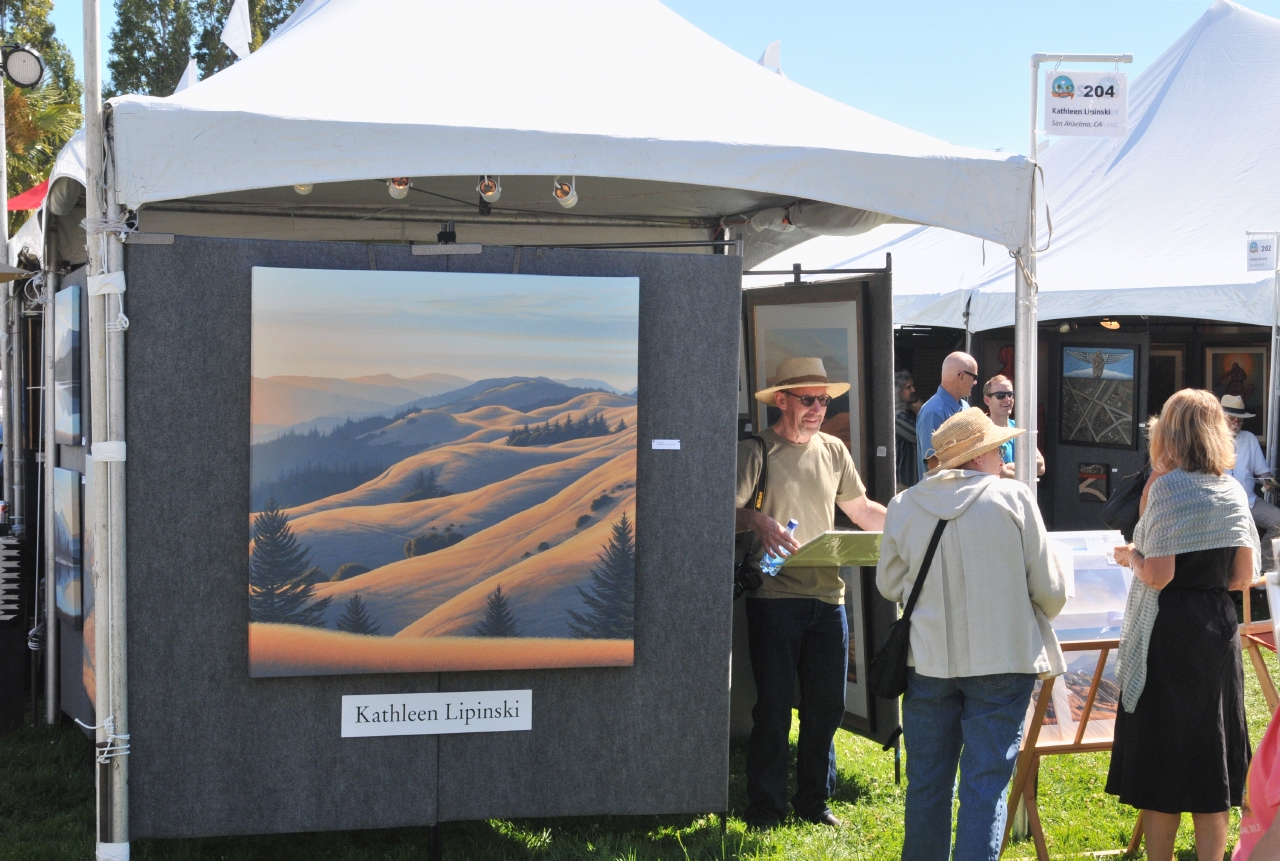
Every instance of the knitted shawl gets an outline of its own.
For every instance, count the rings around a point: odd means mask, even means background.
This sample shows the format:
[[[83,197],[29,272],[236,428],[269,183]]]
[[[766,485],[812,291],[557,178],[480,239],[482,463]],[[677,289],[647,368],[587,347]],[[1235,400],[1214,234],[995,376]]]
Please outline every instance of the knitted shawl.
[[[1243,488],[1232,476],[1183,471],[1179,469],[1157,479],[1150,487],[1147,506],[1134,531],[1134,546],[1146,558],[1161,557],[1225,547],[1249,547],[1253,548],[1254,574],[1256,580],[1260,562],[1260,541]],[[1123,621],[1117,660],[1117,676],[1122,692],[1122,705],[1130,714],[1134,711],[1145,684],[1149,641],[1159,607],[1159,593],[1135,577],[1130,588]]]

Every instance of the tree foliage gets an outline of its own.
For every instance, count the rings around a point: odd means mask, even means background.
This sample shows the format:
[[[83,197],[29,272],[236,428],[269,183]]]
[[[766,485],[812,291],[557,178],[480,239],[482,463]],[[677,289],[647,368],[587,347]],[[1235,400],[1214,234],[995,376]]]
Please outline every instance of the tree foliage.
[[[332,600],[328,597],[312,602],[314,588],[306,576],[310,569],[307,549],[301,546],[289,527],[288,518],[277,506],[274,500],[269,500],[266,507],[253,518],[253,543],[250,551],[249,570],[250,617],[252,621],[317,626],[323,626],[322,616]]]
[[[380,625],[376,623],[368,612],[366,606],[360,597],[359,593],[355,593],[344,605],[344,611],[337,623],[338,630],[351,633],[369,635],[376,635],[380,633]]]
[[[450,524],[442,533],[435,526],[425,534],[409,539],[404,546],[404,551],[406,558],[425,555],[461,542],[467,535],[459,531],[455,531]]]
[[[558,418],[540,425],[530,426],[526,424],[520,428],[513,428],[507,436],[506,444],[510,446],[533,446],[550,445],[570,440],[589,437],[601,437],[617,431],[611,431],[603,415],[598,414],[594,417],[581,416],[576,422],[570,414],[562,424]]]
[[[433,468],[426,471],[419,470],[416,474],[415,482],[408,493],[398,501],[402,502],[413,502],[453,495],[450,491],[438,482],[438,470]]]
[[[45,77],[40,87],[34,90],[20,90],[5,80],[4,87],[8,181],[5,193],[11,197],[32,187],[47,179],[60,149],[82,123],[81,104],[82,88],[76,77],[75,65],[67,46],[55,35],[55,26],[48,20],[53,0],[10,0],[6,5],[5,43],[31,44],[41,53],[46,65]],[[11,232],[29,217],[27,212],[10,213]]]
[[[509,605],[508,599],[503,595],[500,583],[487,598],[484,619],[474,628],[474,635],[484,637],[520,637],[520,630],[515,616]]]
[[[202,79],[232,65],[237,57],[220,39],[234,0],[184,0],[190,5],[196,31],[193,55],[196,59]],[[250,19],[252,34],[250,49],[256,51],[300,4],[301,0],[249,0]]]
[[[602,639],[632,639],[634,631],[635,550],[633,524],[624,512],[619,520],[613,524],[611,536],[591,573],[589,589],[577,588],[585,606],[585,612],[568,611],[571,620],[569,626],[574,635],[581,638]]]

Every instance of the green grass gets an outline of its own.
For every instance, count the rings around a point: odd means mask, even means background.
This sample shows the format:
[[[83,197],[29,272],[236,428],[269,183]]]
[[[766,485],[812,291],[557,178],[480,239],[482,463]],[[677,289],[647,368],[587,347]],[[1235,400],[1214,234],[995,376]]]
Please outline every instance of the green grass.
[[[724,838],[717,815],[626,817],[448,823],[441,828],[446,860],[495,859],[515,861],[648,861],[652,859],[794,859],[867,861],[900,857],[904,788],[893,782],[893,756],[871,743],[841,731],[837,737],[840,780],[832,808],[847,824],[839,830],[792,823],[768,833],[748,833],[740,820],[731,815]],[[73,724],[53,728],[29,728],[0,738],[0,861],[80,861],[93,857],[92,745]],[[139,861],[369,861],[407,861],[426,858],[430,832],[426,828],[334,833],[134,842],[131,855]],[[1125,849],[1135,813],[1103,793],[1108,753],[1046,757],[1040,771],[1039,808],[1053,858],[1091,857],[1092,852]],[[1246,702],[1252,740],[1259,739],[1270,716],[1246,657]],[[730,805],[737,812],[745,807],[744,749],[736,745],[731,754]],[[1177,841],[1179,861],[1195,859],[1188,817]],[[1029,840],[1010,846],[1006,858],[1035,858],[1034,845]],[[1273,677],[1280,678],[1275,656],[1267,654]],[[1232,843],[1239,815],[1232,812]]]

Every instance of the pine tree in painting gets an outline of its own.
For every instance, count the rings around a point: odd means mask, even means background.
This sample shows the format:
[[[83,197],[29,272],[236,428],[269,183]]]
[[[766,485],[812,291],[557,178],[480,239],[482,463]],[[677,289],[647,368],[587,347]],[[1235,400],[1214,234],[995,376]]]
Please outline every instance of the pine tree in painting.
[[[569,626],[575,637],[597,639],[632,639],[634,629],[635,551],[633,525],[625,513],[613,524],[611,536],[599,558],[599,564],[592,570],[589,588],[577,587],[587,610],[583,613],[568,611],[571,619]]]
[[[511,610],[507,598],[502,593],[502,588],[499,584],[487,599],[484,619],[474,628],[474,635],[484,637],[520,637],[520,631],[514,614]]]
[[[337,630],[356,634],[375,635],[380,634],[380,625],[374,622],[359,594],[355,593],[344,605],[344,611],[337,623]]]
[[[273,499],[269,499],[263,511],[253,517],[253,545],[250,552],[249,569],[249,587],[250,617],[252,621],[317,626],[323,626],[322,616],[332,600],[328,597],[312,603],[314,588],[303,575],[309,570],[308,550],[300,544],[288,525],[288,517],[278,507]]]

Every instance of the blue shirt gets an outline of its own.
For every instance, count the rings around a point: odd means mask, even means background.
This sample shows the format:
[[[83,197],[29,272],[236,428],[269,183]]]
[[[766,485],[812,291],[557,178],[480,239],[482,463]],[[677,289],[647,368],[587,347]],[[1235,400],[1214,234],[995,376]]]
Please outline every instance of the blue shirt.
[[[940,386],[937,391],[922,407],[917,417],[916,423],[919,475],[922,480],[928,469],[926,462],[927,456],[934,454],[931,441],[932,435],[947,419],[970,406],[965,400],[957,399]]]
[[[1009,464],[1014,462],[1014,440],[1010,439],[1003,443],[1000,447],[1003,463]],[[1011,417],[1006,425],[1010,428],[1016,428],[1016,423]]]

